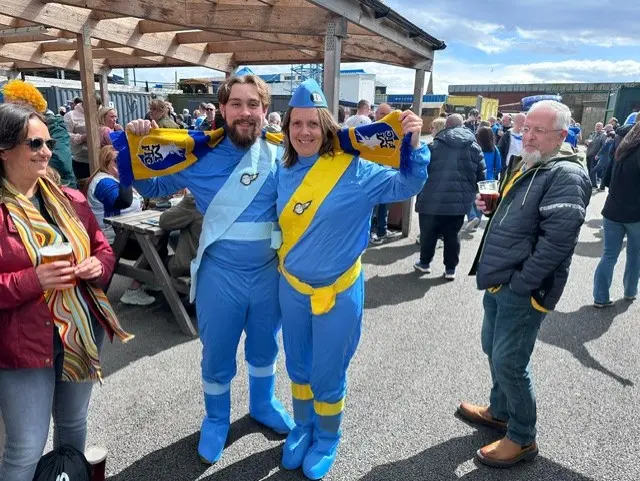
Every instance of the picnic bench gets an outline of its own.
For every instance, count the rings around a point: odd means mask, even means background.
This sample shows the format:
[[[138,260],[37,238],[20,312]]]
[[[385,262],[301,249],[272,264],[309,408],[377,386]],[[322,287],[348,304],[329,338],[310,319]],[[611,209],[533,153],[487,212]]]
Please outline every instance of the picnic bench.
[[[115,273],[134,279],[146,284],[160,287],[168,302],[179,326],[183,333],[190,336],[197,336],[197,331],[178,294],[189,295],[191,281],[190,277],[173,278],[169,274],[162,261],[157,249],[158,245],[164,242],[169,233],[160,228],[157,224],[162,211],[156,210],[146,210],[140,212],[104,218],[105,223],[110,224],[114,229],[116,236],[113,247],[116,258],[116,264]],[[143,252],[139,259],[132,265],[121,262],[121,256],[128,241],[133,234]]]

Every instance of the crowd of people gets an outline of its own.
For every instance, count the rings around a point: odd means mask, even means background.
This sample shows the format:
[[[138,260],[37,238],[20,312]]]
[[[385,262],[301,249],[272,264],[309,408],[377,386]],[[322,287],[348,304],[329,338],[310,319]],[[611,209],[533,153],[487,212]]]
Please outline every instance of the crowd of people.
[[[587,172],[575,148],[566,141],[573,124],[568,107],[556,101],[539,101],[528,112],[482,120],[478,112],[446,115],[432,121],[432,143],[420,142],[424,121],[410,110],[401,113],[402,135],[410,137],[409,168],[398,171],[335,149],[339,128],[317,83],[307,79],[295,92],[283,117],[271,111],[268,86],[257,75],[230,76],[218,90],[218,106],[205,102],[200,113],[175,115],[165,100],[153,99],[147,119],[131,121],[123,130],[143,136],[155,127],[211,130],[224,126],[224,138],[195,162],[171,174],[122,185],[110,133],[121,129],[114,108],[99,108],[101,146],[98,169],[90,173],[81,98],[65,116],[54,115],[26,83],[4,92],[6,104],[0,105],[0,233],[0,412],[5,423],[6,443],[0,467],[0,481],[31,481],[47,439],[50,417],[54,422],[54,450],[67,445],[84,452],[92,381],[101,380],[100,354],[105,337],[130,341],[105,295],[114,269],[113,233],[103,218],[143,209],[147,199],[182,194],[182,200],[160,216],[161,228],[180,232],[166,265],[173,276],[190,275],[202,349],[201,369],[205,412],[198,445],[200,460],[211,465],[222,457],[230,425],[232,380],[236,374],[236,351],[243,330],[246,335],[250,416],[277,433],[286,434],[281,465],[287,470],[301,469],[308,479],[320,479],[331,470],[340,445],[349,365],[359,342],[366,293],[361,256],[366,247],[388,237],[386,205],[416,196],[420,228],[420,258],[414,269],[430,274],[439,237],[444,241],[444,278],[454,281],[460,253],[459,233],[467,216],[467,229],[476,229],[485,215],[488,220],[471,272],[484,294],[481,345],[488,358],[492,382],[488,404],[460,403],[458,413],[467,420],[503,431],[505,437],[476,451],[477,460],[490,466],[510,467],[536,456],[536,404],[529,363],[541,323],[562,297],[575,245],[594,189],[610,188],[603,212],[604,252],[594,278],[594,307],[610,307],[609,288],[625,234],[628,239],[624,285],[626,301],[635,300],[640,272],[640,201],[634,189],[640,179],[640,125],[628,119],[623,126],[597,126],[587,145]],[[293,403],[292,416],[275,396],[277,336],[281,329]],[[382,103],[374,113],[364,100],[345,125],[356,126],[383,119],[393,108]],[[134,281],[120,301],[143,306],[155,302],[146,287]],[[70,244],[74,259],[45,263],[42,247]],[[478,181],[499,181],[499,201],[492,207],[476,192]],[[133,241],[124,248],[124,258],[137,259],[142,251]],[[283,134],[283,144],[271,143],[262,130]]]

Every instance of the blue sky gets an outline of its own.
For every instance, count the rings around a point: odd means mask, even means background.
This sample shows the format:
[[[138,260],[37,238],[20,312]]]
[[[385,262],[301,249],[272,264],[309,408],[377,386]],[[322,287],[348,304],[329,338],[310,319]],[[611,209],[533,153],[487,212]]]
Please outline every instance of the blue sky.
[[[387,4],[424,30],[447,43],[447,50],[436,52],[434,67],[434,93],[446,93],[449,84],[503,83],[583,82],[640,81],[640,2],[635,0],[623,1],[581,0],[577,2],[565,2],[556,0],[433,0],[418,2],[413,0],[386,0]],[[374,63],[343,64],[343,68],[359,67],[376,74],[378,79],[387,84],[389,93],[410,93],[413,89],[413,71]],[[173,69],[136,69],[137,79],[172,82],[177,69],[179,78],[217,76],[215,71],[196,67]],[[257,73],[286,72],[287,66],[262,67],[253,68]],[[420,2],[425,7],[416,8]]]

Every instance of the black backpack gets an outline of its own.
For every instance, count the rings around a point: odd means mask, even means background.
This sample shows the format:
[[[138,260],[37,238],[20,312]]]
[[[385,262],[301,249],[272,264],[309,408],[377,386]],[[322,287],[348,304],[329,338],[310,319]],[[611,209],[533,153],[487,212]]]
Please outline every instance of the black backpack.
[[[91,467],[83,453],[72,447],[68,446],[62,446],[56,450],[49,452],[41,458],[37,466],[33,481],[91,481]]]

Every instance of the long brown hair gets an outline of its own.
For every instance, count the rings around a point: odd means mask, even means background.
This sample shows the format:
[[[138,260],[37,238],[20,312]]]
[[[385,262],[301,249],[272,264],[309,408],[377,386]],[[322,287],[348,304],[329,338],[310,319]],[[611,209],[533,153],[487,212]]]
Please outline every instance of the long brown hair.
[[[29,104],[23,104],[5,103],[0,106],[0,152],[12,149],[24,142],[28,138],[29,121],[34,118],[39,120],[46,124],[44,117],[33,109]],[[4,178],[6,175],[2,159],[0,159],[0,178]]]
[[[318,155],[333,154],[334,142],[340,127],[330,112],[327,108],[317,108],[319,118],[319,122],[323,137],[323,141],[319,150]],[[289,107],[285,114],[282,126],[282,130],[284,134],[284,154],[282,159],[284,167],[288,168],[296,164],[298,160],[298,154],[293,147],[289,138],[289,129],[290,127],[292,107]]]

